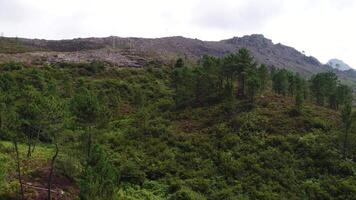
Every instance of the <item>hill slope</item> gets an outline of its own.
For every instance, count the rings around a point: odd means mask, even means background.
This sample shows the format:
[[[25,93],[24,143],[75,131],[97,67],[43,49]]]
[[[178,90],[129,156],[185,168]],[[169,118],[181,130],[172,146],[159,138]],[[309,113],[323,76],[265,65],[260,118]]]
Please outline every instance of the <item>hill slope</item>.
[[[99,118],[94,126],[93,143],[103,148],[103,153],[96,155],[99,162],[93,162],[93,168],[86,168],[86,147],[82,127],[75,122],[68,121],[68,127],[60,135],[60,152],[55,170],[54,191],[64,191],[64,195],[54,199],[78,199],[78,193],[86,194],[86,183],[94,184],[89,190],[99,193],[103,190],[100,180],[115,180],[115,196],[120,199],[172,200],[187,199],[201,200],[262,199],[352,199],[356,194],[355,158],[343,160],[340,150],[340,142],[343,135],[340,128],[340,117],[337,111],[315,105],[307,100],[302,115],[293,115],[294,99],[289,96],[278,95],[269,90],[257,96],[254,107],[244,100],[238,100],[234,103],[222,102],[201,106],[190,105],[186,108],[176,109],[174,101],[175,94],[171,84],[172,70],[165,68],[120,69],[112,68],[103,68],[97,72],[81,66],[64,64],[60,67],[25,68],[11,71],[2,71],[0,79],[4,85],[25,89],[28,85],[36,89],[30,91],[33,97],[41,98],[53,92],[63,102],[71,102],[85,88],[100,98],[100,105],[105,106],[104,125]],[[46,199],[46,195],[31,186],[45,188],[47,184],[48,164],[54,152],[54,145],[48,144],[45,133],[41,131],[43,144],[38,146],[30,158],[26,157],[26,140],[20,147],[21,164],[26,185],[25,192],[27,199]],[[0,175],[2,169],[5,175],[3,183],[0,176],[0,199],[15,199],[18,192],[14,149],[9,142],[0,142]],[[26,97],[27,92],[19,93],[26,101],[25,106],[35,100]],[[70,120],[75,119],[74,115],[64,106]],[[117,176],[107,173],[111,168],[115,169]],[[1,87],[3,93],[11,87]],[[12,88],[13,93],[19,94],[17,89]],[[5,140],[7,135],[0,134]],[[84,104],[85,113],[88,104]],[[106,200],[110,198],[95,198]],[[109,181],[104,183],[111,186]]]
[[[341,79],[356,85],[356,76],[352,75],[354,72],[341,71],[334,69],[330,66],[321,64],[316,58],[305,55],[293,48],[280,44],[275,44],[270,40],[261,35],[254,34],[249,36],[237,37],[225,40],[217,41],[205,41],[181,37],[171,37],[151,39],[145,38],[125,38],[117,37],[95,38],[82,38],[70,40],[47,40],[12,38],[0,38],[0,62],[18,61],[30,64],[37,64],[67,62],[90,62],[94,60],[99,60],[107,62],[115,66],[126,67],[142,67],[152,64],[171,65],[179,56],[191,60],[196,60],[205,55],[221,56],[235,52],[241,48],[245,48],[249,49],[258,62],[279,68],[285,68],[299,73],[305,76],[309,76],[316,73],[328,71],[334,71]]]

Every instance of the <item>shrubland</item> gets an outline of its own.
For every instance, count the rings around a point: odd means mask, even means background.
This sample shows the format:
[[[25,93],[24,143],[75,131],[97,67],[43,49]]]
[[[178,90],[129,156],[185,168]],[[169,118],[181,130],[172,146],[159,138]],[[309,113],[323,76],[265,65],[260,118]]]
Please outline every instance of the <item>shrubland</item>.
[[[292,72],[257,64],[247,50],[242,49],[237,53],[221,58],[205,56],[195,65],[186,65],[184,59],[179,59],[173,67],[115,68],[100,62],[78,64],[62,63],[37,67],[24,66],[20,63],[11,63],[0,66],[1,131],[0,136],[0,199],[132,199],[215,199],[354,199],[356,195],[356,115],[351,110],[352,94],[350,88],[340,83],[333,73],[316,74],[308,80]]]

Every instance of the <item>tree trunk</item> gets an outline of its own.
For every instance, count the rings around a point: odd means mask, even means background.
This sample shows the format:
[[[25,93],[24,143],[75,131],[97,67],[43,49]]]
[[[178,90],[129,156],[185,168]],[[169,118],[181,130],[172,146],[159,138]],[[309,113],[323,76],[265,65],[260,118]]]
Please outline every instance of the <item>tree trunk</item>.
[[[19,152],[18,148],[17,141],[14,141],[14,143],[16,154],[16,158],[17,168],[18,178],[20,185],[20,190],[21,200],[24,200],[24,192],[22,180],[21,174],[20,161]]]
[[[91,128],[89,125],[88,130],[88,134],[87,132],[88,136],[87,147],[88,147],[87,152],[88,160],[90,157],[91,152],[92,140]]]
[[[29,139],[28,144],[27,157],[27,158],[31,157],[31,151],[32,153],[31,148],[31,142]]]
[[[33,144],[32,147],[32,153],[34,153],[35,149],[36,146],[39,141],[40,131],[39,129],[37,132],[37,134],[36,139]]]
[[[343,145],[343,156],[346,160],[347,156],[347,146],[348,132],[350,131],[346,130],[345,129],[345,133]]]
[[[51,162],[50,171],[48,179],[48,200],[51,200],[51,193],[52,179],[53,175],[54,167],[55,162],[58,155],[59,150],[58,145],[56,140],[54,140],[55,142],[55,153],[52,158]]]
[[[33,141],[32,136],[32,134],[29,134],[28,137],[28,147],[27,154],[27,158],[31,157],[32,156],[31,152],[32,154],[32,147],[31,149]]]
[[[238,99],[239,97],[241,98],[245,97],[245,76],[246,75],[242,74],[238,77],[237,84],[237,95]]]

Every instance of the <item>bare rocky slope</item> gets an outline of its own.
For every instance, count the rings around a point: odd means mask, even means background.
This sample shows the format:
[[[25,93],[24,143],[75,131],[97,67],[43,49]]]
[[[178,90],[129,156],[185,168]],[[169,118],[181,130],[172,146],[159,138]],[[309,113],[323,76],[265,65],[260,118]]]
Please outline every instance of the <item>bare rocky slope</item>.
[[[95,38],[83,38],[68,40],[48,40],[13,38],[0,38],[0,63],[12,61],[22,62],[30,64],[38,64],[64,62],[90,62],[94,60],[99,60],[107,62],[114,66],[123,67],[142,67],[153,64],[171,65],[179,56],[193,61],[198,59],[204,55],[222,56],[234,52],[243,47],[250,50],[258,62],[277,67],[290,69],[305,76],[309,76],[315,73],[333,70],[338,74],[340,78],[352,84],[356,84],[356,72],[352,70],[342,72],[334,69],[330,66],[321,64],[316,58],[307,56],[293,48],[280,44],[275,44],[270,40],[261,35],[254,34],[249,36],[237,37],[225,40],[217,41],[205,41],[181,37],[171,37],[151,39],[147,38],[125,38],[117,37]]]
[[[350,66],[341,60],[337,59],[332,59],[330,60],[329,60],[327,64],[334,68],[339,70],[342,71],[346,71],[352,69]]]

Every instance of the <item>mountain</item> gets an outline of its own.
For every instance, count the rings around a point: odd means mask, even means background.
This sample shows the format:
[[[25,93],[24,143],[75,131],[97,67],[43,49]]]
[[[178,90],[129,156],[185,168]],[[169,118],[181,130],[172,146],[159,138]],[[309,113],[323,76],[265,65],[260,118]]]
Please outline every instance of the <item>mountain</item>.
[[[220,56],[233,52],[242,47],[248,48],[259,62],[264,62],[270,66],[283,67],[310,75],[318,71],[333,70],[330,66],[325,66],[312,57],[307,57],[292,48],[273,43],[259,34],[215,42],[207,42],[179,37],[153,39],[131,38],[93,38],[57,41],[19,39],[13,38],[0,40],[1,61],[21,61],[26,63],[8,63],[0,65],[0,120],[0,200],[24,199],[29,200],[70,200],[83,199],[106,200],[123,199],[134,200],[208,200],[259,199],[264,200],[287,199],[316,199],[356,200],[356,113],[351,114],[349,107],[337,108],[348,96],[343,87],[339,87],[337,91],[324,92],[332,87],[336,87],[336,82],[322,78],[314,82],[312,93],[302,79],[279,70],[272,74],[265,70],[251,71],[252,66],[238,72],[234,69],[237,76],[232,84],[230,70],[237,60],[224,59],[224,63],[215,63],[213,58],[204,60],[208,67],[197,66],[193,62],[205,54]],[[177,57],[186,58],[186,67],[170,68]],[[335,70],[345,81],[356,75],[352,70],[343,72]],[[65,62],[49,66],[45,63]],[[101,60],[107,62],[80,63]],[[253,60],[247,59],[248,64],[253,64]],[[306,92],[309,99],[303,101]],[[216,68],[221,66],[223,73]]]
[[[328,65],[335,69],[342,71],[344,71],[351,70],[352,68],[341,60],[337,59],[332,59],[328,61],[327,64]]]
[[[92,38],[81,38],[69,40],[49,40],[14,38],[0,38],[0,63],[14,61],[27,63],[33,65],[40,65],[46,63],[71,62],[77,63],[82,62],[90,62],[94,60],[100,60],[119,67],[142,67],[153,64],[158,65],[172,65],[179,56],[193,61],[196,61],[204,55],[223,56],[237,51],[241,48],[245,48],[249,49],[259,63],[263,63],[271,67],[284,68],[297,72],[305,76],[310,76],[316,73],[334,70],[338,74],[341,79],[349,79],[356,84],[356,78],[349,77],[348,73],[334,69],[328,65],[324,65],[315,58],[310,56],[307,56],[293,48],[280,44],[275,44],[270,40],[259,34],[255,34],[218,41],[205,41],[177,36],[176,37],[154,38],[124,38],[120,37]]]

